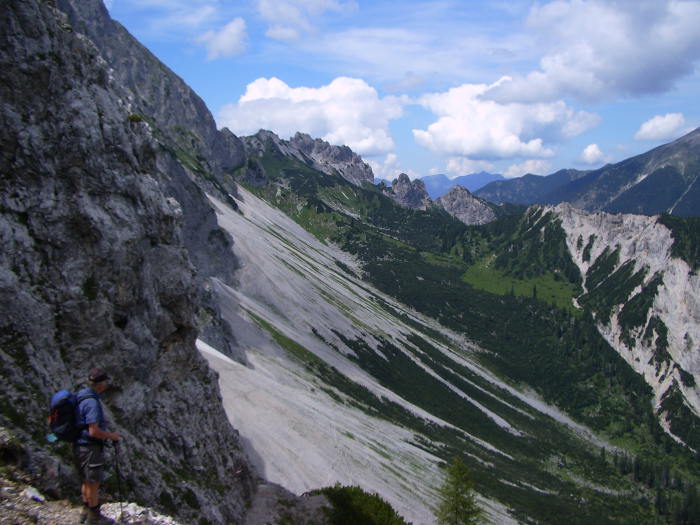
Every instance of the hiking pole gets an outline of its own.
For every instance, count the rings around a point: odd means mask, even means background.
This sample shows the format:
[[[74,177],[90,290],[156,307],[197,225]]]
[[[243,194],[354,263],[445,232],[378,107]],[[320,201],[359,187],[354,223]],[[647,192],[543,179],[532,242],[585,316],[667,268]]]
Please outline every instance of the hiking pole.
[[[114,461],[115,471],[117,479],[117,484],[119,499],[120,514],[117,523],[123,523],[124,519],[123,502],[123,496],[121,482],[121,475],[118,456],[118,450],[119,450],[117,441],[112,441],[114,449]]]

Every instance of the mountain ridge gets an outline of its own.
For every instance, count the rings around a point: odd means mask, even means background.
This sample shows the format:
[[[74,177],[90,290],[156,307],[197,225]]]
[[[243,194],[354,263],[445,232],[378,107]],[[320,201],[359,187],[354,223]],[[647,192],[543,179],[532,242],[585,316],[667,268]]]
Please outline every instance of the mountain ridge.
[[[613,213],[633,213],[649,215],[668,213],[681,216],[700,216],[700,127],[676,140],[630,158],[589,171],[562,170],[546,177],[536,178],[532,175],[491,183],[478,191],[477,195],[492,202],[512,202],[522,204],[555,204],[566,202],[589,212],[602,211]]]

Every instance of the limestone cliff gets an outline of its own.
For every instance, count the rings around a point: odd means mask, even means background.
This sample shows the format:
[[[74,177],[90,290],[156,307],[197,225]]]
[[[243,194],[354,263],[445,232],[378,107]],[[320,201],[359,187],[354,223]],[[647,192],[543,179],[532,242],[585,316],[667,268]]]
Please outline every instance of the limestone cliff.
[[[128,482],[125,488],[128,498],[171,512],[189,521],[241,522],[252,492],[252,474],[241,451],[237,432],[229,424],[221,404],[216,377],[195,349],[198,285],[182,234],[190,204],[204,194],[188,183],[189,175],[175,154],[163,148],[153,125],[136,115],[128,87],[121,83],[98,48],[49,2],[22,0],[6,4],[0,12],[1,115],[0,146],[0,366],[2,377],[0,425],[11,429],[22,445],[23,466],[43,491],[59,496],[74,492],[76,484],[70,477],[68,448],[49,446],[44,440],[47,397],[54,391],[79,384],[90,367],[100,364],[112,372],[114,387],[105,400],[115,427],[124,435],[122,469]],[[198,215],[207,231],[207,214]],[[87,11],[97,3],[80,2]]]
[[[661,423],[676,437],[682,439],[674,429],[672,418],[668,411],[670,400],[676,397],[696,418],[700,416],[700,279],[696,269],[673,253],[674,237],[672,231],[661,222],[658,216],[625,215],[583,212],[567,204],[561,204],[551,209],[559,216],[567,236],[567,245],[583,276],[584,293],[578,300],[593,305],[600,331],[608,341],[653,388]]]

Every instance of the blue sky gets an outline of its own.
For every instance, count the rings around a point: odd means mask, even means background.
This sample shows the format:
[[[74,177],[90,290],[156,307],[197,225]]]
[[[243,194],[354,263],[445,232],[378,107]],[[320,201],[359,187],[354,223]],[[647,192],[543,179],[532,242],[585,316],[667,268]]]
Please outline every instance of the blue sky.
[[[243,136],[265,127],[285,138],[300,130],[335,144],[347,144],[372,165],[376,175],[392,179],[403,171],[412,177],[440,173],[456,176],[483,170],[515,177],[527,173],[548,174],[562,168],[590,169],[637,154],[674,139],[700,125],[700,1],[632,0],[483,1],[241,0],[107,0],[108,11],[203,98],[219,124]]]

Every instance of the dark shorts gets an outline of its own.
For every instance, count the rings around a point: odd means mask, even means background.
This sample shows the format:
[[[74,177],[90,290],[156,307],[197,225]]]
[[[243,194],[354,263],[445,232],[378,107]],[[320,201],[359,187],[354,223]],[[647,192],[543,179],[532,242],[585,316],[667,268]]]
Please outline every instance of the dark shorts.
[[[105,462],[104,447],[100,445],[74,445],[75,463],[82,481],[92,483],[96,482],[101,483],[104,479],[104,468]]]

